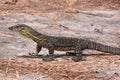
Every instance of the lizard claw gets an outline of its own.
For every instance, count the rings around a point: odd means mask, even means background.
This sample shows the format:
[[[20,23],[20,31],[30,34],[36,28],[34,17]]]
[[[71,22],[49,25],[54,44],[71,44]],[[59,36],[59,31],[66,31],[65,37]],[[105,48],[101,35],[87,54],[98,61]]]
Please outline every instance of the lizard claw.
[[[83,61],[85,61],[80,57],[75,57],[77,56],[73,57],[73,59],[72,60],[76,62]]]

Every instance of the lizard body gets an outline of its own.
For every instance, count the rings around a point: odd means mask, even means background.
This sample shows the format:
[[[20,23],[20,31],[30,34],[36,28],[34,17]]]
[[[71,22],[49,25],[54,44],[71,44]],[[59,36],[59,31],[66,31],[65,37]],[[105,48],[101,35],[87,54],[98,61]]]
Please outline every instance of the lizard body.
[[[51,60],[53,59],[54,51],[54,50],[63,51],[69,51],[74,50],[76,54],[75,54],[76,56],[74,57],[74,61],[78,61],[82,60],[82,51],[85,49],[92,49],[100,51],[114,54],[118,54],[119,56],[120,52],[120,48],[108,46],[103,44],[88,40],[76,38],[64,37],[57,37],[45,35],[40,33],[36,31],[30,27],[24,24],[20,24],[13,26],[9,27],[10,30],[19,32],[21,34],[31,39],[37,43],[37,51],[36,55],[38,55],[38,54],[41,50],[42,46],[43,48],[47,48],[49,52],[50,61]]]

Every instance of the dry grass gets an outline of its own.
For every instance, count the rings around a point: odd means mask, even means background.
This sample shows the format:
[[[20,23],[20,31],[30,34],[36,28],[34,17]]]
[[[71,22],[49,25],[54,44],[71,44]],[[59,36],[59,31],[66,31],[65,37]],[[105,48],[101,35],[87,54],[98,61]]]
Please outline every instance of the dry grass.
[[[72,61],[71,58],[66,58],[58,59],[54,61],[48,62],[41,61],[40,59],[30,58],[15,57],[9,58],[11,57],[5,58],[1,58],[0,61],[0,73],[2,73],[6,75],[2,77],[5,78],[15,78],[10,80],[13,80],[17,78],[22,75],[30,73],[39,73],[45,75],[47,75],[52,78],[56,80],[82,80],[95,80],[100,78],[101,79],[105,79],[110,78],[116,76],[115,74],[118,74],[115,78],[119,77],[119,71],[118,72],[114,71],[111,73],[108,72],[113,69],[115,68],[113,67],[119,68],[119,56],[88,56],[84,58],[86,59],[85,61],[77,62]],[[105,72],[109,73],[109,75],[107,75],[106,76]],[[103,76],[103,72],[105,74],[105,76]],[[109,68],[106,68],[107,67]]]
[[[120,1],[118,0],[27,0],[23,1],[21,0],[19,1],[15,4],[3,4],[6,3],[2,1],[1,3],[0,1],[0,11],[14,12],[18,12],[33,13],[37,13],[48,12],[55,11],[59,11],[63,12],[69,10],[110,10],[108,9],[113,10],[120,9]]]

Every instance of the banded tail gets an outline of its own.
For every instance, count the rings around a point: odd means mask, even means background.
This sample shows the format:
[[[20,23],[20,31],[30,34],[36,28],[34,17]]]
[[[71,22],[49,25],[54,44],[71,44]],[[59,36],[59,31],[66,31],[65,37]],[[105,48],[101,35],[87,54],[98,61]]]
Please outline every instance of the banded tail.
[[[120,48],[114,47],[113,47],[99,43],[91,41],[90,41],[88,45],[88,46],[90,49],[94,49],[100,51],[114,54],[120,54]]]

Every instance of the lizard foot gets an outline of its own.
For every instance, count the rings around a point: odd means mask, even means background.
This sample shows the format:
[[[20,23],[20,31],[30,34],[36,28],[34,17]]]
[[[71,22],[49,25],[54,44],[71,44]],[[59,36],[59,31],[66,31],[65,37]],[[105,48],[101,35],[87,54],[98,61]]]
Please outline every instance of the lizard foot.
[[[54,57],[50,55],[46,55],[48,56],[44,56],[42,60],[45,61],[53,61],[54,59]]]
[[[72,60],[76,62],[83,61],[85,61],[81,58],[83,57],[75,57],[77,56],[73,57],[73,59]]]

